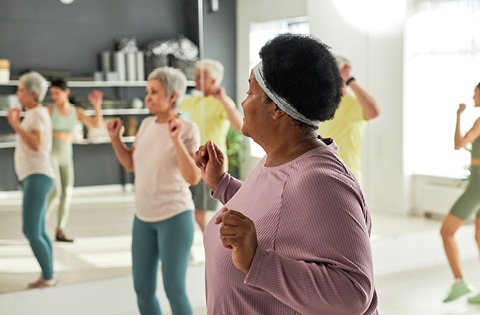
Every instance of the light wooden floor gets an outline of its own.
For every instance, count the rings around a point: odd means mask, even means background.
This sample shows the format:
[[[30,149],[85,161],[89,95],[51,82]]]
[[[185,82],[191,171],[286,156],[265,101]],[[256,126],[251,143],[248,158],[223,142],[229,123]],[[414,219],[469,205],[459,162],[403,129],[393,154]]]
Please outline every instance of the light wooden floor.
[[[377,275],[376,280],[376,287],[379,299],[380,314],[398,315],[447,315],[460,314],[467,315],[480,314],[480,306],[468,305],[465,298],[448,304],[441,303],[453,279],[442,251],[439,233],[440,221],[423,218],[373,213],[372,247]],[[54,243],[55,267],[64,288],[71,284],[81,285],[104,279],[120,278],[130,275],[130,238],[133,213],[133,193],[116,189],[96,191],[76,191],[67,232],[76,238],[75,244]],[[32,290],[26,290],[26,284],[37,277],[39,268],[21,231],[20,198],[4,198],[0,194],[0,298],[10,296],[2,301],[17,301],[11,293],[23,296]],[[473,238],[473,227],[469,225],[462,229],[458,236],[462,246],[462,255],[466,255],[469,249],[469,256],[464,259],[465,275],[473,285],[480,289],[480,264],[475,257]],[[197,228],[192,253],[193,257],[191,267],[203,266],[204,258],[201,232]],[[407,261],[418,259],[418,268],[400,264],[400,268],[407,266],[408,270],[388,272],[388,267],[402,260]],[[423,259],[432,256],[437,257],[433,265],[422,267]],[[48,219],[48,230],[53,235],[55,217]],[[206,314],[205,307],[194,310],[196,315]],[[132,315],[137,313],[127,311],[117,315]],[[122,285],[130,289],[130,281]],[[399,259],[390,256],[402,253]],[[53,294],[54,290],[44,290]],[[7,314],[26,314],[13,312]]]
[[[75,243],[53,242],[54,250],[54,267],[58,277],[63,285],[130,275],[131,261],[130,249],[134,202],[133,192],[124,192],[120,188],[110,191],[99,192],[91,191],[74,193],[70,218],[66,229],[69,235],[75,237]],[[21,202],[19,198],[0,199],[0,293],[26,289],[27,283],[36,279],[39,273],[39,267],[24,236],[21,231]],[[194,242],[190,264],[198,264],[203,263],[204,257],[201,231],[196,227]],[[47,219],[48,230],[53,240],[56,218],[56,212]]]

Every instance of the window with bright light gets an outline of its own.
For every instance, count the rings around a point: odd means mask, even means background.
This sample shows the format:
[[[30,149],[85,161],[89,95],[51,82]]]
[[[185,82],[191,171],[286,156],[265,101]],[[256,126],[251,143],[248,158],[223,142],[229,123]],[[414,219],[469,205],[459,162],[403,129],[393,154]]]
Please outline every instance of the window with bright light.
[[[408,1],[408,11],[405,34],[405,116],[407,139],[413,140],[406,145],[415,156],[412,160],[412,173],[453,177],[463,177],[468,174],[467,170],[470,163],[470,153],[465,149],[455,151],[453,142],[456,119],[456,112],[460,103],[465,103],[467,108],[462,117],[461,129],[463,133],[469,130],[480,113],[473,106],[474,87],[480,82],[480,1],[465,0],[449,1],[437,1],[429,0],[415,1]]]
[[[251,70],[260,61],[259,52],[261,48],[268,40],[273,38],[277,35],[283,33],[308,34],[310,33],[308,19],[303,17],[297,18],[285,20],[280,20],[264,22],[254,23],[250,25],[249,44],[250,49],[249,52],[249,65]],[[263,149],[250,138],[250,154],[255,157],[262,157],[266,154]]]

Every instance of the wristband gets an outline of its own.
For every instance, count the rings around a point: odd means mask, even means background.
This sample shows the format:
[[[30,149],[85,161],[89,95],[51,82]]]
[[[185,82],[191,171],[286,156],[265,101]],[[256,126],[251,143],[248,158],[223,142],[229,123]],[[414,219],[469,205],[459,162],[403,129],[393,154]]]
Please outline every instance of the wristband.
[[[350,77],[346,82],[347,87],[352,81],[355,81],[355,78],[354,77]]]

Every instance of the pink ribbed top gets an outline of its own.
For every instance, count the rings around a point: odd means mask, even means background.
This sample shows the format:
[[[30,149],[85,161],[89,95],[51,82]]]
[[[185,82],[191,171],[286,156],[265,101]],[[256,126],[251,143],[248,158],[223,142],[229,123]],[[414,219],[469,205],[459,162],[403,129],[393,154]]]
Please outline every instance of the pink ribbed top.
[[[328,145],[310,151],[292,161],[277,167],[264,167],[265,158],[261,160],[243,183],[227,174],[222,179],[213,195],[228,208],[240,211],[255,222],[258,245],[250,270],[247,275],[235,267],[231,260],[231,251],[222,246],[219,235],[219,225],[213,225],[214,219],[210,221],[205,231],[207,310],[211,315],[244,315],[321,314],[332,315],[377,314],[377,298],[373,280],[374,274],[369,236],[371,227],[371,219],[361,189],[351,173],[337,155],[337,146],[329,139],[323,139]]]

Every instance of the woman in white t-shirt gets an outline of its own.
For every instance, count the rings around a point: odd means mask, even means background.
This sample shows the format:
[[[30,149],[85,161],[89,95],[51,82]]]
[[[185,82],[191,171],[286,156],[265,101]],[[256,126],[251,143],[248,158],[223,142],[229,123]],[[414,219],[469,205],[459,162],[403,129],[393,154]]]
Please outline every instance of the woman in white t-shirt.
[[[150,315],[161,314],[159,302],[156,296],[156,288],[158,264],[160,259],[165,291],[170,303],[173,314],[192,315],[192,309],[186,293],[186,273],[191,246],[193,242],[194,225],[193,214],[194,206],[189,187],[198,183],[201,177],[200,171],[196,166],[192,156],[199,146],[199,131],[196,125],[178,116],[176,106],[182,99],[186,90],[186,77],[180,70],[171,68],[158,68],[149,75],[146,90],[145,103],[152,115],[144,119],[141,125],[131,148],[127,147],[120,139],[121,122],[119,118],[112,119],[107,125],[113,148],[119,161],[126,170],[135,173],[136,208],[132,234],[132,270],[138,306],[141,313]]]
[[[43,76],[36,72],[30,72],[21,76],[16,94],[25,111],[25,118],[21,120],[21,108],[15,108],[8,111],[7,120],[16,134],[16,146],[14,155],[15,169],[18,179],[22,183],[23,189],[22,217],[23,231],[42,270],[42,274],[39,279],[29,284],[30,288],[50,287],[55,285],[59,282],[54,278],[53,267],[53,257],[52,244],[45,228],[45,215],[47,198],[53,186],[54,173],[50,154],[52,146],[52,131],[51,120],[48,110],[41,104],[48,89],[48,83]]]

